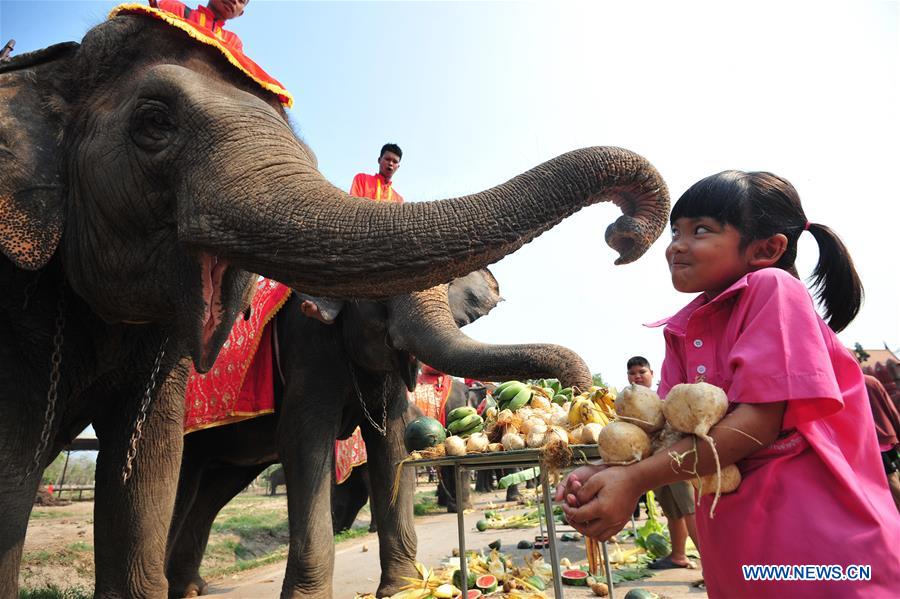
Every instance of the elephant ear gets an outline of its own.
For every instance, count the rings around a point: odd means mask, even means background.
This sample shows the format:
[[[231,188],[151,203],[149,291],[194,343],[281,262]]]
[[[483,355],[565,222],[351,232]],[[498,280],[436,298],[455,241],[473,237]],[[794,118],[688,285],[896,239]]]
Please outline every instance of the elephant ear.
[[[458,327],[462,327],[489,313],[503,298],[499,295],[499,283],[487,268],[474,271],[463,277],[455,279],[449,284],[448,293],[449,305],[455,321]]]
[[[47,263],[57,248],[63,230],[63,189],[60,179],[61,102],[50,83],[78,48],[77,43],[64,43],[22,55],[0,63],[0,249],[19,268],[37,270]]]

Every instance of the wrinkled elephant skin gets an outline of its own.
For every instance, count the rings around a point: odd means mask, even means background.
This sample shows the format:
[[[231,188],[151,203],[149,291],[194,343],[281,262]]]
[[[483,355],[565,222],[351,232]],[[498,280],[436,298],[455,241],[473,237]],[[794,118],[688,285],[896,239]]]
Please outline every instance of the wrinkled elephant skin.
[[[5,291],[0,302],[0,456],[0,596],[14,596],[26,525],[42,469],[63,444],[92,422],[99,437],[95,529],[97,596],[165,596],[164,549],[178,471],[182,409],[177,397],[186,382],[188,356],[200,372],[212,366],[257,272],[309,293],[339,297],[387,297],[427,288],[495,262],[586,205],[601,201],[614,201],[625,214],[607,230],[607,241],[620,252],[619,262],[636,259],[663,230],[669,202],[663,180],[642,157],[617,148],[590,148],[565,154],[490,190],[462,198],[395,205],[353,199],[328,183],[317,170],[314,155],[294,134],[277,99],[228,65],[212,48],[196,44],[181,32],[146,16],[119,16],[90,29],[80,44],[69,43],[18,56],[0,66],[0,286]],[[123,481],[126,458],[139,419],[142,437],[131,454],[131,477]],[[464,222],[448,222],[448,214],[471,214]]]

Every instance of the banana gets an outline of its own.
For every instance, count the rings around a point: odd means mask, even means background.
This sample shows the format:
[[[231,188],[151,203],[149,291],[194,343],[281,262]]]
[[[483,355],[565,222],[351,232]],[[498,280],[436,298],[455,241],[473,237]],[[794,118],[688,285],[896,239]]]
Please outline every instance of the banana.
[[[512,400],[509,401],[507,408],[514,412],[528,403],[531,399],[533,393],[531,388],[526,386],[519,391]]]
[[[459,432],[458,436],[465,438],[475,433],[482,432],[484,429],[484,421],[478,423],[470,429]]]
[[[511,385],[515,383],[519,383],[521,381],[513,380],[503,382],[494,388],[491,394],[495,396],[502,392],[506,388]]]
[[[447,416],[447,421],[452,422],[462,418],[469,415],[476,414],[476,409],[472,407],[468,406],[454,408]]]
[[[447,426],[447,430],[451,433],[455,435],[462,431],[466,431],[480,423],[484,424],[481,416],[474,414],[470,414],[460,419],[453,421]]]
[[[515,380],[513,383],[507,387],[498,395],[496,397],[499,404],[507,403],[519,394],[524,389],[528,389],[530,393],[530,388],[524,383]]]

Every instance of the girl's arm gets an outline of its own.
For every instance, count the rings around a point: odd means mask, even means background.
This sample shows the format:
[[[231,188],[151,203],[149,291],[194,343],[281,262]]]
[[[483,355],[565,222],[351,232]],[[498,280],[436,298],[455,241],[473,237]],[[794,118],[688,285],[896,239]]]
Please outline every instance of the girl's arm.
[[[639,497],[644,492],[679,481],[714,473],[716,469],[714,457],[708,443],[697,438],[695,455],[693,439],[689,437],[678,442],[666,450],[630,466],[605,468],[588,477],[582,472],[579,480],[567,481],[566,490],[558,493],[558,497],[567,492],[567,505],[563,505],[567,520],[582,533],[605,541],[616,533],[627,523]],[[783,402],[741,404],[708,432],[713,439],[723,468],[774,442],[781,429],[785,406]],[[673,452],[684,456],[680,466],[669,454]]]

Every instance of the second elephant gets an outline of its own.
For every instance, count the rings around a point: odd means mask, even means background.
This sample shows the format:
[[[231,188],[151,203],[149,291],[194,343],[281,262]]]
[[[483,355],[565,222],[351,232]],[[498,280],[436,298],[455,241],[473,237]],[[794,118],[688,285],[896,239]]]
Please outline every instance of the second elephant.
[[[291,299],[274,320],[284,379],[283,388],[276,388],[276,414],[187,434],[167,559],[167,574],[173,595],[202,590],[205,584],[199,575],[199,567],[212,523],[218,511],[268,464],[281,460],[286,474],[291,538],[282,596],[330,597],[334,561],[330,503],[334,440],[361,426],[368,453],[368,467],[373,483],[372,513],[379,525],[379,545],[382,573],[377,596],[391,595],[404,584],[401,576],[415,576],[416,541],[412,505],[414,487],[411,470],[404,473],[396,506],[388,505],[396,464],[407,455],[402,440],[408,417],[406,394],[414,383],[415,363],[412,354],[442,370],[487,379],[515,376],[552,376],[582,385],[591,378],[587,366],[571,351],[554,345],[490,346],[470,340],[457,328],[489,310],[499,298],[494,278],[485,271],[477,271],[456,282],[467,292],[450,294],[461,301],[448,300],[447,285],[381,302],[363,301],[349,302],[333,325],[326,325],[301,315],[296,297]]]

